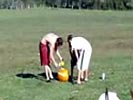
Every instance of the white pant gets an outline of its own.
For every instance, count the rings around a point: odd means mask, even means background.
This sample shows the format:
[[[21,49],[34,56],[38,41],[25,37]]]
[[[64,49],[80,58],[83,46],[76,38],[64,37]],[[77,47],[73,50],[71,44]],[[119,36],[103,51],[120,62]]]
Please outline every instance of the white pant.
[[[92,48],[89,48],[85,50],[81,50],[80,55],[79,59],[78,57],[77,65],[77,69],[83,71],[87,70],[89,67],[91,56],[92,52]]]

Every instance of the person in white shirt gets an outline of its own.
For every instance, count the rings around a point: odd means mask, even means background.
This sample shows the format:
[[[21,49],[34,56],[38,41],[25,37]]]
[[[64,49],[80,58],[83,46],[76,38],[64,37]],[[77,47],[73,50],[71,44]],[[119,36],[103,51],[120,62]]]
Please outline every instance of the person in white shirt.
[[[78,70],[78,75],[77,84],[81,84],[81,79],[85,79],[83,80],[88,81],[89,66],[92,52],[92,48],[91,45],[88,40],[83,37],[73,37],[72,35],[68,35],[67,42],[68,40],[69,47],[69,51],[71,55],[72,60],[73,59],[72,55],[75,54],[77,60],[74,61],[76,61],[76,65]]]

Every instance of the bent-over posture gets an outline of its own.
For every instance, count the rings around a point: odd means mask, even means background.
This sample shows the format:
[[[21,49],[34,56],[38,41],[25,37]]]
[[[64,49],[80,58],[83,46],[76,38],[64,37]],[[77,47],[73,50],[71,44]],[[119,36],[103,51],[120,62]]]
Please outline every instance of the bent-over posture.
[[[56,60],[55,61],[54,53],[56,53],[61,62],[62,60],[62,58],[58,50],[61,45],[62,47],[63,43],[63,39],[54,33],[49,33],[45,35],[41,40],[39,46],[40,54],[40,58],[41,66],[44,66],[45,71],[46,75],[46,78],[49,83],[50,79],[53,79],[52,70],[51,72],[50,64],[53,63],[57,69],[58,65],[58,64]]]
[[[81,79],[84,79],[86,82],[88,79],[89,66],[92,52],[92,48],[90,43],[83,37],[73,37],[72,35],[68,35],[67,41],[68,41],[69,46],[69,50],[71,57],[71,79],[73,82],[73,68],[76,64],[78,71],[78,76],[77,83],[80,84],[81,84]]]

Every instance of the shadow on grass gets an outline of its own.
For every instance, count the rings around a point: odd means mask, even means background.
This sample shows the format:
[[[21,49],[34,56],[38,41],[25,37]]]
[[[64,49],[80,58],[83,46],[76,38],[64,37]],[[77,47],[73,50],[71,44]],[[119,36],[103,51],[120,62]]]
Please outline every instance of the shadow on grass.
[[[32,78],[44,81],[45,79],[46,81],[46,77],[45,73],[40,73],[36,75],[31,73],[20,73],[16,74],[17,77],[25,79],[30,78]],[[57,75],[57,73],[55,72],[51,73],[53,74],[55,80],[58,80]]]
[[[45,73],[40,73],[36,75],[31,73],[20,73],[16,74],[17,77],[25,79],[30,78],[39,79],[37,80],[45,81],[46,80],[46,76]],[[54,80],[60,81],[58,80],[58,76],[57,72],[53,72],[52,75],[53,73]],[[72,76],[69,76],[69,80],[67,81],[71,82],[70,77]]]

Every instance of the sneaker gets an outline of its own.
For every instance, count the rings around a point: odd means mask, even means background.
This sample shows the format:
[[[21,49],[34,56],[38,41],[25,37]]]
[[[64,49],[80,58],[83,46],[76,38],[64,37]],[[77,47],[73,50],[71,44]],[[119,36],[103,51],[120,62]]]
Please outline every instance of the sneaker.
[[[77,84],[80,85],[82,83],[78,81],[77,80]]]
[[[50,78],[50,80],[56,80],[54,78]]]
[[[52,82],[50,80],[46,80],[47,83]]]
[[[50,79],[46,79],[46,83],[47,81],[48,83],[52,81]]]
[[[87,78],[84,79],[87,83],[88,79]]]

